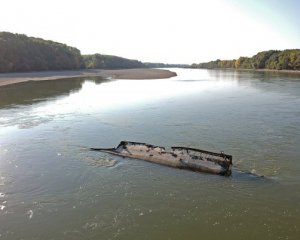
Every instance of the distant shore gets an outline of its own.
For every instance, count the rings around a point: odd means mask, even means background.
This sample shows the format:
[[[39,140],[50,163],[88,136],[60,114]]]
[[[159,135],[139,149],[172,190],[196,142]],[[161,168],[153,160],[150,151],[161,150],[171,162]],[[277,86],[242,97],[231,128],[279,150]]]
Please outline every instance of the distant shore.
[[[102,70],[98,69],[88,70],[79,70],[57,71],[29,72],[19,73],[0,73],[0,87],[3,86],[20,83],[31,81],[45,81],[63,79],[69,78],[92,77],[98,77],[116,79],[132,79],[136,80],[147,79],[161,79],[173,77],[178,75],[176,73],[168,70],[158,69],[144,68],[146,69],[133,69],[111,70]]]
[[[273,69],[241,69],[231,68],[227,68],[227,69],[239,71],[245,71],[260,72],[273,73],[277,73],[294,74],[300,74],[300,70],[289,70],[285,69],[281,70]],[[219,69],[221,69],[220,67]]]
[[[233,68],[189,68],[191,69],[195,69],[212,70],[229,70],[240,71],[257,72],[262,72],[279,73],[291,74],[295,74],[299,75],[300,74],[300,70],[285,70],[267,69],[253,69]]]

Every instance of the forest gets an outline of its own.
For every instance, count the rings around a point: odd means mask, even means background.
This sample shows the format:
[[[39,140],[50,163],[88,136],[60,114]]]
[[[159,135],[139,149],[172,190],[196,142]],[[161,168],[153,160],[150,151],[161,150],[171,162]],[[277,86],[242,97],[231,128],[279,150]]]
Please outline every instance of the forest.
[[[137,60],[133,60],[115,56],[109,55],[94,54],[92,55],[83,55],[83,59],[85,67],[85,68],[90,69],[116,69],[135,68],[143,68],[147,67],[141,62]]]
[[[195,64],[195,63],[190,66],[193,68],[206,68],[210,69],[221,68],[249,69],[259,69],[282,70],[300,70],[300,49],[289,49],[281,51],[277,50],[262,51],[251,57],[241,57],[237,59],[229,60],[220,60],[220,59],[213,61],[203,63]]]
[[[14,34],[7,32],[0,32],[0,72],[19,72],[34,71],[57,70],[67,70],[80,69],[84,67],[81,54],[78,49],[59,43],[38,38],[28,37],[22,34]]]
[[[31,37],[21,34],[15,34],[7,32],[0,32],[0,73],[9,72],[21,72],[36,71],[59,70],[91,69],[113,69],[136,68],[145,68],[149,66],[139,61],[115,56],[98,54],[88,55],[82,55],[79,49],[68,46],[64,44],[38,38]]]

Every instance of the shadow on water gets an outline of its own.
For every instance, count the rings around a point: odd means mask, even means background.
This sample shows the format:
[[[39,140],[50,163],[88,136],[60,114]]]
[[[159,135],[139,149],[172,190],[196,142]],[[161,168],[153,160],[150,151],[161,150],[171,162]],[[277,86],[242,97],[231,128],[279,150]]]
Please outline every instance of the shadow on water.
[[[51,98],[63,95],[68,95],[78,91],[82,88],[82,84],[87,80],[93,81],[97,84],[101,84],[101,83],[110,81],[112,80],[106,80],[102,78],[98,77],[90,77],[88,78],[72,78],[62,79],[47,81],[32,81],[0,87],[0,108],[11,107],[17,105],[30,105],[34,103],[45,101],[50,98]]]

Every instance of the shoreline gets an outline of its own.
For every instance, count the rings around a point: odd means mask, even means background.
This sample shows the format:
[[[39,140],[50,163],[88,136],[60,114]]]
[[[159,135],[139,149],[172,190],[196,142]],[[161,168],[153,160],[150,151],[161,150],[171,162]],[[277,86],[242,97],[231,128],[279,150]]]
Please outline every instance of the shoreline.
[[[257,72],[267,72],[282,73],[287,73],[296,74],[300,74],[300,70],[280,70],[264,69],[256,69]]]
[[[229,70],[242,71],[246,71],[261,72],[278,73],[282,73],[295,74],[299,74],[300,76],[300,70],[284,70],[268,69],[252,69],[232,68],[189,68],[192,69],[197,69],[214,70]]]
[[[240,69],[230,68],[231,70],[244,71],[251,71],[258,72],[273,73],[277,73],[294,74],[300,74],[300,70],[289,70],[285,69],[281,70],[271,69]]]
[[[32,81],[44,81],[64,79],[71,78],[94,77],[101,77],[107,79],[130,79],[134,80],[151,79],[161,79],[170,78],[178,75],[176,73],[168,70],[161,69],[143,68],[140,69],[129,69],[113,70],[91,69],[77,70],[55,71],[27,72],[17,73],[0,73],[0,87],[4,86]]]

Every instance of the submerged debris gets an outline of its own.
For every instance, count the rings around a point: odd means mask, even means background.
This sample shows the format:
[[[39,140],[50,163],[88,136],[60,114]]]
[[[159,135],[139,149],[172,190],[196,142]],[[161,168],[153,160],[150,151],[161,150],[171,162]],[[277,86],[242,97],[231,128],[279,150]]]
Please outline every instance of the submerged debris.
[[[92,157],[86,157],[85,160],[88,164],[88,165],[98,167],[112,167],[116,165],[117,163],[117,161],[115,160],[103,158],[102,160],[102,158],[98,159],[97,157],[97,159]]]
[[[132,158],[139,159],[165,165],[182,169],[187,169],[195,171],[210,173],[215,174],[225,175],[229,176],[231,174],[232,160],[232,156],[222,153],[216,153],[192,148],[184,147],[172,147],[170,151],[168,151],[163,147],[156,146],[144,143],[132,142],[126,141],[122,141],[117,147],[113,148],[91,148],[91,150],[104,152],[119,156]]]
[[[31,210],[28,210],[26,214],[27,214],[29,219],[31,219],[32,218],[34,213],[33,210],[29,209]]]

